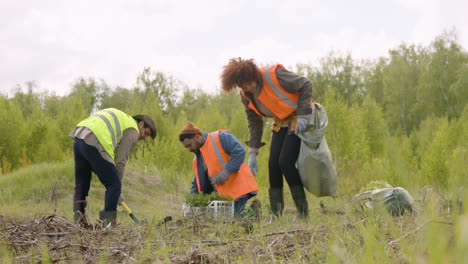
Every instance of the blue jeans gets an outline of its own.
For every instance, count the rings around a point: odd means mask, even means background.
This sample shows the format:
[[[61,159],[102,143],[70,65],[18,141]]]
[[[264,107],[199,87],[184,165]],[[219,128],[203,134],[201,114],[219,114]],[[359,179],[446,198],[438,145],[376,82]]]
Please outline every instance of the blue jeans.
[[[247,202],[250,197],[249,194],[246,194],[236,199],[234,203],[234,212],[235,216],[242,216],[242,212],[245,208],[245,206]]]
[[[238,198],[234,201],[234,210],[235,216],[240,217],[245,217],[246,215],[245,210],[244,212],[245,206],[248,200],[256,195],[256,192],[252,192],[254,193],[249,193],[242,196]],[[259,213],[256,209],[257,208],[252,207],[252,208],[254,211],[254,215],[258,217]]]

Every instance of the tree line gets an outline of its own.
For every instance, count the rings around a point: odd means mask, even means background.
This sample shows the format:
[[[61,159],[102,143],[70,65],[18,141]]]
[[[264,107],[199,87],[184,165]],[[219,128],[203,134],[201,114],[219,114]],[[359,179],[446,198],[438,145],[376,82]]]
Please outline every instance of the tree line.
[[[313,99],[325,106],[329,119],[329,126],[326,137],[342,182],[357,183],[379,178],[396,184],[437,184],[444,186],[462,184],[467,173],[464,166],[467,158],[468,109],[466,105],[468,98],[468,55],[458,42],[454,33],[444,33],[427,46],[402,44],[388,52],[388,56],[374,59],[357,60],[348,55],[330,54],[320,60],[320,66],[299,64],[292,70],[305,75],[314,85]],[[146,68],[138,75],[136,87],[109,87],[104,81],[91,78],[79,78],[68,95],[58,96],[51,92],[38,92],[33,81],[16,87],[9,96],[0,94],[0,175],[36,163],[69,160],[72,156],[72,140],[68,135],[75,125],[95,110],[110,107],[118,108],[130,114],[146,113],[154,118],[158,131],[157,140],[141,142],[132,155],[133,161],[154,164],[160,168],[177,171],[189,171],[192,154],[187,152],[178,141],[178,132],[185,122],[191,121],[207,132],[226,127],[243,142],[248,139],[247,121],[238,93],[222,93],[210,94],[200,89],[193,89],[172,76]],[[265,154],[259,158],[266,171],[267,151],[261,150]],[[265,129],[264,141],[269,142],[269,130]]]

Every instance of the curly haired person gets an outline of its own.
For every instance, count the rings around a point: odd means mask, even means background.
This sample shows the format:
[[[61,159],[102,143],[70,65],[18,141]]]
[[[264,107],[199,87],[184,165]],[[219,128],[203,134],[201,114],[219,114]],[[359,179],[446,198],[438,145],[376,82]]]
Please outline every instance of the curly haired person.
[[[241,99],[245,107],[248,122],[249,134],[248,146],[249,150],[249,166],[254,173],[258,172],[257,160],[256,158],[262,145],[261,139],[263,132],[263,118],[270,118],[274,120],[272,127],[272,135],[268,165],[269,171],[269,194],[270,206],[273,214],[278,217],[282,214],[284,208],[283,185],[283,175],[288,184],[297,210],[297,215],[302,218],[308,218],[308,204],[305,193],[296,165],[301,141],[297,134],[306,128],[309,115],[313,113],[311,108],[312,90],[312,83],[305,77],[286,70],[284,66],[280,64],[270,65],[259,68],[252,59],[233,58],[225,65],[220,77],[221,81],[221,87],[224,91],[229,92],[239,87]]]

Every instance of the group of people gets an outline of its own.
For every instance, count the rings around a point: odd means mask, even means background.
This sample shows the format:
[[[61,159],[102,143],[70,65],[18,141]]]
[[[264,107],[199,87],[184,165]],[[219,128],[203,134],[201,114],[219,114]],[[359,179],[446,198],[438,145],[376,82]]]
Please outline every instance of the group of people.
[[[245,107],[249,127],[248,152],[248,162],[245,162],[246,152],[241,142],[228,130],[224,129],[204,133],[193,123],[187,122],[179,133],[179,140],[186,149],[196,155],[192,163],[194,175],[190,192],[194,195],[201,193],[207,194],[215,192],[222,196],[228,196],[234,199],[235,214],[241,217],[248,200],[256,195],[259,190],[255,177],[258,172],[257,157],[265,143],[261,141],[264,127],[264,118],[272,118],[272,136],[269,153],[268,168],[270,185],[268,190],[271,212],[275,217],[281,217],[284,208],[283,185],[283,176],[286,180],[297,210],[297,215],[302,218],[308,218],[308,201],[296,165],[301,141],[297,134],[306,128],[309,115],[313,113],[311,108],[312,94],[312,84],[307,78],[289,71],[279,64],[259,68],[252,59],[233,58],[224,68],[221,74],[221,88],[227,92],[240,88],[240,97]],[[104,209],[99,213],[99,219],[105,223],[115,224],[117,215],[116,211],[119,202],[122,198],[121,192],[124,169],[130,153],[138,141],[150,137],[154,139],[157,134],[155,123],[148,115],[143,114],[132,116],[114,108],[108,108],[97,112],[79,123],[70,134],[74,141],[75,177],[75,188],[73,205],[74,219],[77,224],[87,224],[85,211],[87,198],[93,171],[106,188]]]

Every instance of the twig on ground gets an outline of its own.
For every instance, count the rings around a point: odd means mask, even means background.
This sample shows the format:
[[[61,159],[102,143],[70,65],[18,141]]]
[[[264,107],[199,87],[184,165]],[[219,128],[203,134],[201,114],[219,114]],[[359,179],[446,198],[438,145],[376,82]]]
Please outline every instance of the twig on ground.
[[[417,227],[417,228],[410,232],[395,240],[393,240],[388,243],[388,246],[391,246],[397,243],[403,239],[404,239],[417,232],[426,225],[432,221],[430,220],[426,220],[426,221]]]
[[[296,233],[302,232],[304,233],[308,233],[312,230],[303,229],[299,230],[294,230],[278,232],[269,233],[262,236],[270,236],[283,234]]]

